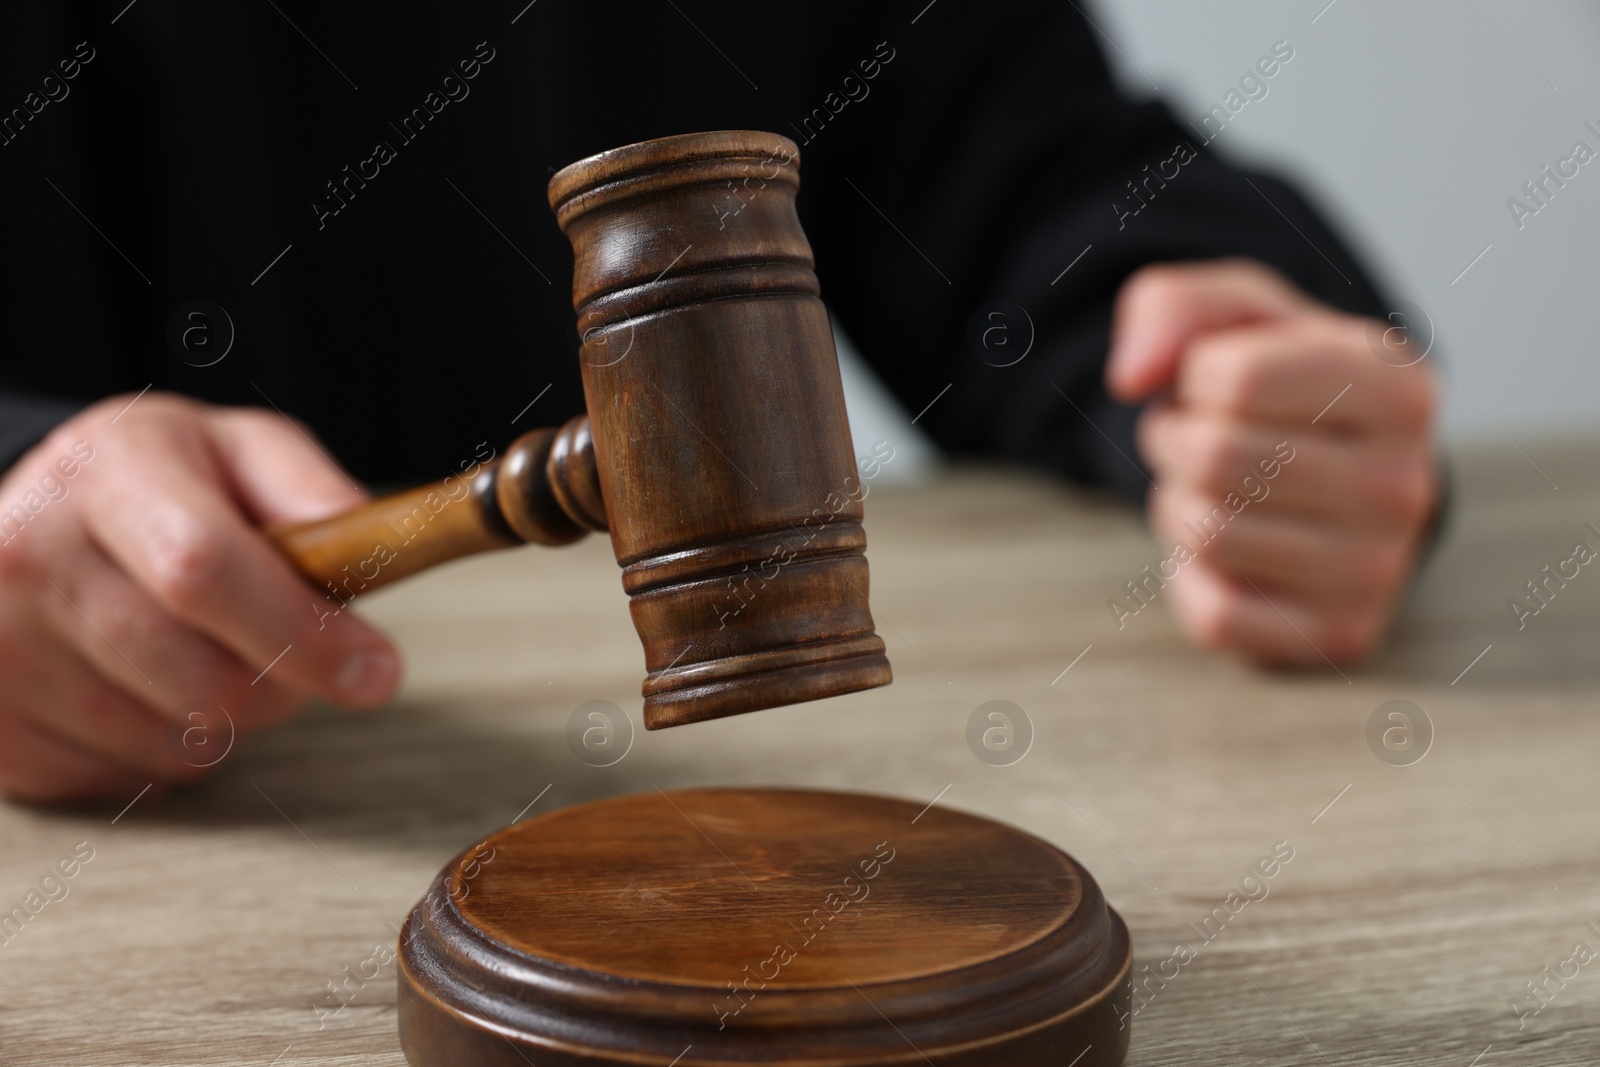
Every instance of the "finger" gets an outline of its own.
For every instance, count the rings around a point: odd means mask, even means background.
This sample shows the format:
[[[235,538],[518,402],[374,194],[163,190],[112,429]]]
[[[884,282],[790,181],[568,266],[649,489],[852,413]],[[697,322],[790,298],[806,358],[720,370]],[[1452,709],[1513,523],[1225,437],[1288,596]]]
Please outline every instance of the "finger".
[[[219,409],[211,412],[214,438],[242,506],[253,522],[263,527],[316,520],[356,507],[370,495],[340,466],[305,426],[285,415],[260,409]]]
[[[1431,427],[1437,392],[1431,371],[1424,366],[1396,367],[1378,361],[1367,347],[1367,320],[1341,315],[1318,315],[1282,322],[1223,330],[1197,338],[1188,346],[1177,374],[1175,397],[1184,404],[1254,420],[1297,427],[1314,425],[1329,431],[1370,431],[1411,438],[1425,436]]]
[[[1109,392],[1125,402],[1135,402],[1172,385],[1184,348],[1197,336],[1222,328],[1282,318],[1320,307],[1271,269],[1248,259],[1225,260],[1148,266],[1130,276],[1119,291],[1114,308],[1111,351],[1105,375]]]
[[[1163,487],[1194,490],[1209,499],[1222,500],[1231,492],[1271,511],[1361,529],[1392,532],[1416,529],[1432,511],[1437,494],[1437,468],[1430,448],[1383,437],[1333,435],[1317,430],[1301,433],[1196,409],[1166,403],[1143,412],[1136,428],[1140,452]]]
[[[73,553],[75,564],[71,574],[45,593],[46,616],[52,629],[103,679],[116,686],[125,695],[169,719],[195,700],[206,700],[230,710],[242,731],[250,732],[285,719],[302,701],[242,661],[237,654],[211,637],[175,618],[111,563],[96,545],[84,544]]]
[[[82,751],[30,721],[13,715],[0,717],[0,791],[11,799],[39,803],[56,803],[72,800],[105,799],[134,799],[150,782],[149,777],[142,777],[102,757]]]
[[[1324,607],[1307,604],[1284,592],[1230,580],[1198,560],[1189,563],[1172,583],[1172,606],[1180,625],[1195,643],[1204,647],[1232,650],[1259,664],[1321,668],[1353,663],[1371,652],[1382,632],[1385,616],[1381,609],[1372,607],[1334,612]]]
[[[185,465],[157,461],[123,464],[127,475],[85,500],[86,517],[93,540],[167,612],[217,639],[256,671],[272,671],[276,682],[347,705],[368,706],[384,701],[399,683],[399,657],[385,637],[347,611],[329,621],[323,600],[215,487],[198,479]]]
[[[169,720],[102,681],[90,665],[66,648],[58,646],[29,649],[27,702],[18,712],[35,725],[82,752],[92,754],[133,775],[161,781],[189,781],[203,776],[207,771],[200,760],[186,760],[176,741],[178,736]]]
[[[1168,538],[1186,543],[1205,565],[1232,578],[1279,589],[1320,608],[1387,602],[1400,587],[1408,572],[1414,548],[1409,539],[1399,536],[1335,528],[1325,523],[1272,514],[1255,504],[1246,504],[1237,513],[1196,493],[1163,489],[1152,495],[1150,505],[1153,522]]]

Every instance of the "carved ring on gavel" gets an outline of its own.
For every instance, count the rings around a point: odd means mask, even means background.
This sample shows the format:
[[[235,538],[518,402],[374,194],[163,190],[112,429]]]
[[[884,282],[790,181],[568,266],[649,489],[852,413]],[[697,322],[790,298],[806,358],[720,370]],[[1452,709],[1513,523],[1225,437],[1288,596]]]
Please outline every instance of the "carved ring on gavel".
[[[646,660],[644,719],[650,730],[887,685],[892,673],[870,614],[862,497],[829,321],[795,205],[800,153],[786,137],[757,132],[719,132],[666,138],[604,152],[562,169],[549,181],[549,201],[575,252],[573,288],[587,416],[525,434],[473,476],[467,494],[451,479],[373,501],[330,519],[271,531],[275,542],[313,583],[348,600],[353,570],[387,547],[374,578],[361,571],[356,589],[365,590],[467,554],[524,543],[567,545],[591,531],[609,530]]]

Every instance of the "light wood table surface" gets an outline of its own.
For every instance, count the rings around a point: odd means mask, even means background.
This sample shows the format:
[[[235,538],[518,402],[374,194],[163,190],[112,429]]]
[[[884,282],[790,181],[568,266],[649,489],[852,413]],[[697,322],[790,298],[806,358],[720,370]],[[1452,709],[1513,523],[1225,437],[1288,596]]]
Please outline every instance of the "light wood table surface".
[[[886,690],[644,735],[619,764],[597,769],[577,760],[565,741],[568,716],[584,700],[612,700],[637,717],[642,659],[607,541],[478,557],[367,598],[366,612],[397,634],[409,657],[408,685],[391,708],[353,715],[321,708],[291,727],[239,743],[207,784],[129,807],[66,812],[0,806],[0,911],[19,905],[52,863],[86,841],[94,856],[0,953],[0,1064],[398,1065],[393,964],[368,963],[447,858],[513,818],[615,793],[706,784],[786,784],[886,792],[999,817],[1061,845],[1089,866],[1134,933],[1136,969],[1160,967],[1181,940],[1197,952],[1164,987],[1155,981],[1135,1021],[1131,1065],[1303,1064],[1574,1067],[1600,1063],[1600,959],[1582,968],[1521,1026],[1509,1002],[1583,941],[1599,952],[1600,841],[1600,719],[1595,706],[1600,569],[1587,568],[1520,633],[1506,601],[1600,520],[1600,446],[1525,447],[1531,464],[1509,448],[1458,455],[1456,517],[1386,652],[1359,670],[1270,675],[1186,646],[1162,605],[1119,633],[1105,602],[1159,552],[1129,508],[1018,473],[959,470],[928,490],[876,491],[867,502],[873,601],[898,679]],[[980,762],[965,743],[968,715],[989,699],[1011,699],[1027,711],[1037,736],[1025,759],[1006,768]],[[1412,767],[1387,766],[1369,750],[1364,731],[1375,708],[1394,698],[1416,702],[1436,731],[1431,751]],[[1295,858],[1208,943],[1193,929],[1279,841]],[[326,984],[378,968],[338,1015]]]

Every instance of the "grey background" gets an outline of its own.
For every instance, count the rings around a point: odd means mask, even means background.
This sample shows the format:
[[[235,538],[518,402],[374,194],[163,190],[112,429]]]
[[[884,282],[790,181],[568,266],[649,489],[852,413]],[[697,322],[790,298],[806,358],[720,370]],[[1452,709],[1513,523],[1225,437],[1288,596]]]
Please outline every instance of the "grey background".
[[[1590,0],[1334,0],[1212,0],[1093,0],[1084,10],[1126,57],[1108,48],[1127,91],[1150,95],[1149,77],[1184,119],[1198,120],[1276,40],[1289,40],[1297,55],[1272,81],[1269,96],[1244,107],[1214,144],[1239,158],[1277,166],[1307,188],[1364,250],[1393,295],[1420,303],[1435,321],[1448,389],[1444,423],[1451,438],[1497,436],[1493,425],[1518,441],[1592,425],[1600,406],[1600,363],[1594,359],[1600,328],[1595,239],[1600,235],[1600,158],[1584,168],[1519,232],[1505,201],[1582,139],[1600,153],[1600,139],[1583,128],[1587,119],[1600,128],[1600,8]],[[1491,249],[1463,278],[1451,283],[1487,245]]]
[[[1098,29],[1123,88],[1134,96],[1161,96],[1183,120],[1198,122],[1276,41],[1288,40],[1296,55],[1268,84],[1269,93],[1236,114],[1212,146],[1241,160],[1273,168],[1298,182],[1352,239],[1392,295],[1419,304],[1433,320],[1445,388],[1444,432],[1450,442],[1509,439],[1520,445],[1594,426],[1600,410],[1600,297],[1595,244],[1600,235],[1600,158],[1588,164],[1519,231],[1505,202],[1582,139],[1600,153],[1600,138],[1583,128],[1586,120],[1600,128],[1600,7],[1591,0],[1178,0],[1076,0]],[[852,397],[864,423],[904,426],[903,418]],[[862,428],[856,442],[904,433]]]

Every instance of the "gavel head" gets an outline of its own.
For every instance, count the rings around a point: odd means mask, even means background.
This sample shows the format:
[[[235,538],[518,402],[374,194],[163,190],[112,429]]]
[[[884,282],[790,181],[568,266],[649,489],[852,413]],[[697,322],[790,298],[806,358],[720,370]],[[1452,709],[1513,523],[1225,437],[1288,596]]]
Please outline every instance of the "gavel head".
[[[852,445],[830,325],[797,211],[799,149],[785,137],[756,132],[719,132],[658,139],[601,153],[560,170],[549,183],[549,201],[576,254],[573,289],[594,468],[605,517],[646,658],[644,723],[654,729],[887,685],[892,673],[870,612],[862,501],[867,491]],[[571,426],[554,440],[549,472],[564,470],[560,450],[573,448]],[[583,478],[553,477],[554,492],[582,497]],[[583,512],[581,498],[564,510]]]

